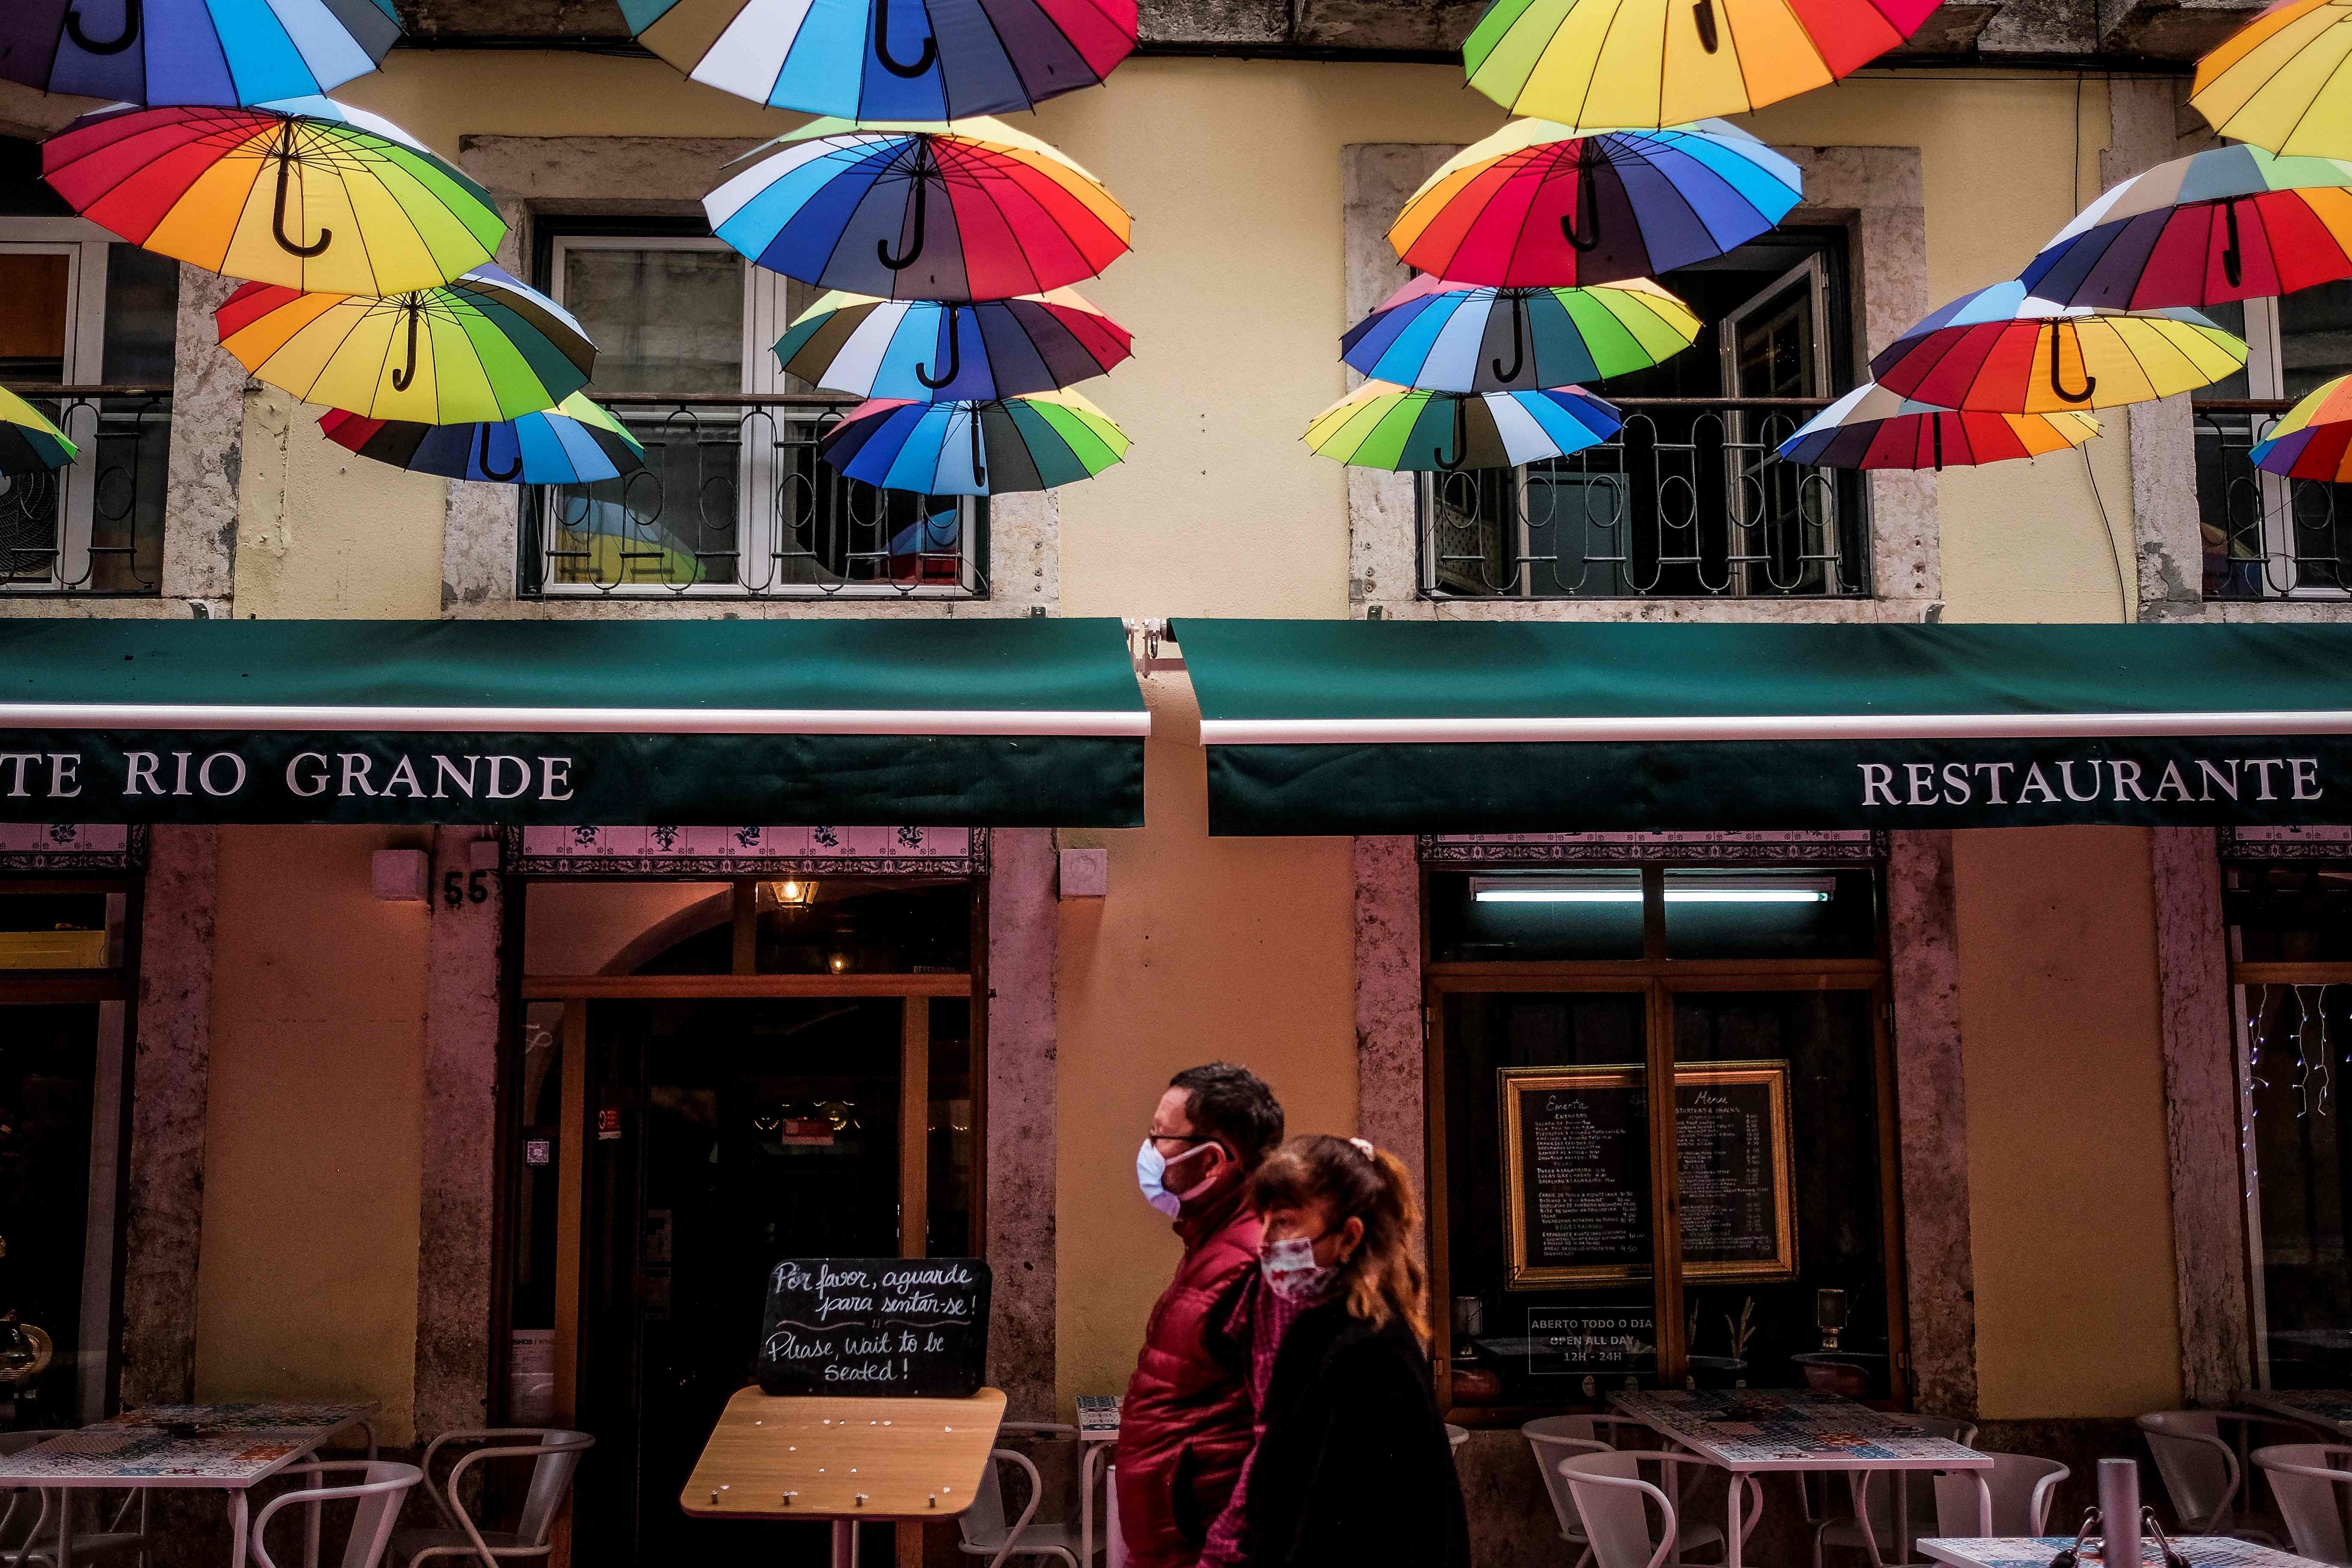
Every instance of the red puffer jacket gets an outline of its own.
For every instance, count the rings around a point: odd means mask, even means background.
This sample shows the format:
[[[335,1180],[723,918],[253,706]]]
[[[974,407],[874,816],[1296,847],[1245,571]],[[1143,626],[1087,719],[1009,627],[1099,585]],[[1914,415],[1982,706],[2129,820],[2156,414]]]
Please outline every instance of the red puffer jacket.
[[[1209,1527],[1227,1503],[1254,1438],[1254,1415],[1246,1387],[1247,1349],[1226,1339],[1222,1331],[1250,1271],[1255,1268],[1263,1226],[1238,1185],[1197,1214],[1188,1214],[1174,1225],[1187,1248],[1176,1275],[1152,1311],[1141,1352],[1122,1407],[1116,1467],[1120,1525],[1131,1568],[1189,1568],[1198,1558]]]

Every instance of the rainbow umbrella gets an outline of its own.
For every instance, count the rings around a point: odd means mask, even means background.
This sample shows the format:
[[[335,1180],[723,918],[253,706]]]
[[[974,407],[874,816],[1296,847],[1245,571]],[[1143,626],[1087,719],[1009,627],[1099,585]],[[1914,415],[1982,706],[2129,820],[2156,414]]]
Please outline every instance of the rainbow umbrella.
[[[2352,158],[2352,103],[2343,92],[2338,72],[2352,47],[2352,0],[2284,0],[2269,6],[2200,60],[2189,100],[2223,136],[2284,154]]]
[[[596,352],[574,319],[557,303],[490,265],[440,287],[383,298],[299,292],[268,284],[249,283],[231,295],[215,314],[221,343],[254,374],[310,402],[376,418],[443,425],[503,421],[554,407],[588,383]]]
[[[2232,144],[2159,165],[2107,191],[2061,230],[2019,277],[2032,294],[2064,304],[2118,310],[2203,306],[2279,294],[2352,277],[2352,163],[2315,157],[2283,158],[2252,146]]]
[[[2012,281],[1969,294],[1930,314],[1874,358],[1874,381],[1895,394],[1939,407],[2024,414],[2105,408],[2153,400],[2211,384],[2236,372],[2247,360],[2247,345],[2190,310],[2174,309],[2131,315],[2063,305],[2028,296],[2022,283]]]
[[[779,5],[756,0],[620,0],[624,16],[641,43],[697,80],[774,107],[865,121],[939,121],[1027,110],[1055,95],[1099,83],[1135,47],[1138,22],[1137,0],[851,0],[850,4]]]
[[[84,217],[147,249],[236,278],[323,293],[383,295],[437,286],[488,261],[507,228],[487,192],[388,121],[323,98],[308,97],[252,108],[173,107],[109,110],[85,117],[42,146],[45,177]]]
[[[1344,362],[1370,378],[1422,389],[1462,393],[1554,387],[1623,374],[1656,364],[1692,344],[1702,327],[1698,318],[1675,296],[1646,279],[1580,289],[1469,289],[1425,273],[1408,283],[1341,338]]]
[[[1041,142],[985,116],[940,126],[905,123],[859,125],[823,119],[767,144],[784,149],[710,193],[704,204],[715,234],[761,266],[819,286],[887,299],[978,300],[1041,293],[1094,276],[1129,247],[1129,216],[1091,175]]]
[[[1123,459],[1129,438],[1108,416],[1076,392],[1055,391],[998,400],[928,404],[891,399],[869,400],[851,411],[820,441],[820,456],[845,476],[882,488],[934,495],[1004,493],[1044,489],[1090,478]]]
[[[1906,39],[1936,7],[1938,0],[1698,0],[1686,7],[1677,0],[1496,0],[1466,39],[1464,54],[1470,84],[1514,112],[1592,127],[1661,127],[1751,110],[1837,80]]]
[[[64,467],[78,458],[79,447],[51,421],[19,395],[0,386],[0,476],[45,472]]]
[[[610,412],[576,392],[553,409],[525,415],[509,421],[439,425],[373,418],[341,410],[330,411],[318,422],[328,438],[361,456],[410,471],[469,480],[533,484],[586,484],[643,468],[644,447]]]
[[[0,18],[0,77],[47,91],[139,104],[240,106],[316,94],[374,69],[402,32],[390,0],[272,0],[226,5],[220,0],[10,0]]]
[[[1347,464],[1389,470],[1452,471],[1511,467],[1570,454],[1601,443],[1622,427],[1617,409],[1580,387],[1468,395],[1415,390],[1370,381],[1323,411],[1308,426],[1304,438],[1311,450]]]
[[[2252,448],[2251,457],[2256,468],[2289,478],[2336,482],[2352,481],[2352,376],[2340,376],[2324,384],[2298,402],[2273,429],[2269,436]]]
[[[824,296],[800,316],[774,347],[783,371],[813,384],[874,398],[934,402],[989,400],[1062,387],[1105,373],[1131,353],[1131,335],[1074,292],[1060,289],[1049,294],[970,304],[882,300],[835,291]]]
[[[1780,457],[1792,462],[1833,468],[1945,468],[2036,457],[2073,447],[2098,434],[2100,422],[2087,415],[2069,413],[2023,415],[1945,409],[1905,398],[1867,382],[1821,412],[1776,449]]]
[[[1719,121],[1655,131],[1580,132],[1546,120],[1517,121],[1446,161],[1407,202],[1388,236],[1406,265],[1467,285],[1562,288],[1642,278],[1721,255],[1772,228],[1801,198],[1801,174],[1795,165],[1745,132]]]

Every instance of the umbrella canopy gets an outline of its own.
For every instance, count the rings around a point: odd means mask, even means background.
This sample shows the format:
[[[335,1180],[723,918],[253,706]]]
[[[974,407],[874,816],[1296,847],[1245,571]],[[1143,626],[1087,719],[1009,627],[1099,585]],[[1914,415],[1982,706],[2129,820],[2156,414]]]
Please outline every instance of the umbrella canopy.
[[[1702,327],[1699,319],[1675,296],[1646,279],[1580,289],[1470,289],[1424,273],[1405,285],[1341,339],[1344,363],[1372,379],[1422,389],[1461,393],[1541,389],[1606,378],[1653,366],[1692,344]]]
[[[2247,344],[2189,310],[2128,315],[2060,305],[2031,297],[2014,281],[1969,294],[1929,315],[1873,359],[1874,381],[1895,394],[1940,407],[2025,414],[2105,408],[2160,398],[2211,384],[2236,372],[2247,360]]]
[[[1835,468],[1933,468],[1979,465],[2068,449],[2099,434],[2099,421],[2087,415],[2068,413],[2021,415],[1944,409],[1906,398],[1867,382],[1821,412],[1776,449],[1780,457],[1792,462]]]
[[[554,301],[489,265],[441,287],[383,298],[305,293],[257,282],[233,293],[216,313],[220,341],[253,374],[309,402],[377,418],[439,425],[504,421],[553,407],[588,383],[596,352],[573,318]]]
[[[78,447],[49,419],[18,395],[0,386],[0,476],[44,472],[62,468],[79,458]]]
[[[2315,157],[2282,158],[2255,147],[2231,144],[2160,165],[2107,191],[2063,228],[2019,277],[2033,295],[2061,303],[2118,310],[2194,307],[2275,295],[2352,277],[2352,163]]]
[[[1412,390],[1379,382],[1369,382],[1317,416],[1303,437],[1312,451],[1347,464],[1389,470],[1451,471],[1510,467],[1570,454],[1601,443],[1620,429],[1622,421],[1613,406],[1579,387],[1468,395]]]
[[[938,121],[1024,110],[1057,94],[1099,83],[1135,47],[1138,22],[1137,0],[849,0],[849,4],[776,5],[755,0],[620,0],[624,15],[641,43],[695,79],[774,107],[866,121]]]
[[[815,384],[875,398],[932,402],[989,400],[1057,388],[1103,374],[1130,355],[1131,335],[1068,289],[1048,294],[971,304],[880,300],[835,290],[805,310],[774,347],[784,372]]]
[[[2300,400],[2251,452],[2255,467],[2288,478],[2338,482],[2352,480],[2352,376],[2342,376],[2327,382]]]
[[[507,230],[488,193],[390,122],[320,97],[245,109],[173,107],[110,110],[85,117],[42,146],[45,177],[82,216],[143,248],[234,277],[314,291],[378,296],[437,286],[488,261]]]
[[[575,392],[555,408],[507,421],[439,425],[372,418],[341,410],[329,411],[318,423],[328,438],[361,456],[410,471],[468,480],[532,484],[587,484],[644,468],[642,446],[610,412]]]
[[[823,119],[767,144],[782,150],[713,191],[703,203],[716,235],[760,265],[815,285],[888,299],[976,300],[1045,292],[1097,274],[1129,247],[1129,217],[1094,177],[1038,140],[985,116],[940,126],[901,123],[859,125]]]
[[[928,404],[886,399],[870,400],[850,412],[820,442],[820,456],[846,476],[881,488],[929,494],[995,494],[1044,489],[1092,477],[1123,459],[1130,441],[1109,417],[1077,393],[1058,390],[1002,400]]]
[[[2189,100],[2222,135],[2283,154],[2352,158],[2352,105],[2341,89],[2337,72],[2352,45],[2352,0],[2284,0],[2266,8],[2200,60]]]
[[[1686,7],[1676,0],[1496,0],[1468,37],[1463,52],[1471,84],[1517,114],[1540,116],[1575,125],[1657,127],[1748,110],[1840,79],[1908,37],[1935,8],[1938,0],[1698,0]]]
[[[1465,285],[1561,288],[1642,278],[1717,257],[1772,228],[1802,197],[1798,167],[1745,132],[1719,121],[1658,131],[1580,132],[1546,120],[1517,121],[1447,161],[1406,203],[1388,237],[1406,264]]]
[[[0,18],[0,76],[43,90],[140,104],[238,106],[320,93],[374,69],[402,32],[390,0],[271,0],[267,4],[222,5],[218,0],[11,0]]]

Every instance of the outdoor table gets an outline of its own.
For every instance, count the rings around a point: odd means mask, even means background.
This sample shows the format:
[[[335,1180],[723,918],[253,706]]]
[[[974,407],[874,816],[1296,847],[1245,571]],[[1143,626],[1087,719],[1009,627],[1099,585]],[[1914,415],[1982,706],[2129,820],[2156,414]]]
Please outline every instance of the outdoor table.
[[[2337,1389],[2242,1389],[2232,1394],[2233,1403],[2243,1407],[2266,1411],[2352,1439],[2352,1391]]]
[[[2029,1538],[1923,1538],[1916,1548],[1929,1559],[1957,1568],[2047,1568],[2058,1551],[2074,1544],[2073,1536]],[[2170,1542],[2193,1568],[2323,1568],[2313,1560],[2233,1538],[2218,1536],[2174,1536]],[[2141,1537],[2142,1568],[2162,1568],[2158,1548],[2153,1537]],[[2081,1555],[2084,1564],[2099,1562],[2097,1548],[2087,1547]]]
[[[1078,1395],[1077,1400],[1079,1439],[1083,1447],[1080,1472],[1081,1568],[1091,1568],[1094,1536],[1094,1479],[1098,1470],[1107,1475],[1105,1515],[1107,1568],[1124,1568],[1125,1557],[1118,1517],[1114,1456],[1120,1429],[1121,1395]]]
[[[234,1403],[145,1406],[0,1458],[0,1485],[39,1489],[213,1489],[227,1491],[232,1537],[231,1568],[242,1568],[247,1555],[250,1488],[314,1452],[330,1438],[355,1427],[364,1428],[371,1459],[377,1449],[373,1416],[381,1405],[373,1400],[331,1403]],[[61,1505],[56,1568],[71,1568],[73,1531],[70,1507]]]
[[[1733,1390],[1619,1392],[1609,1396],[1617,1408],[1729,1473],[1724,1568],[1740,1568],[1742,1488],[1750,1475],[1800,1472],[1970,1471],[1979,1489],[1980,1525],[1990,1536],[1991,1498],[1982,1472],[1993,1467],[1991,1458],[1948,1440],[1927,1436],[1899,1415],[1891,1415],[1835,1394],[1809,1391]],[[1908,1489],[1898,1488],[1895,1499],[1898,1536],[1908,1537]]]

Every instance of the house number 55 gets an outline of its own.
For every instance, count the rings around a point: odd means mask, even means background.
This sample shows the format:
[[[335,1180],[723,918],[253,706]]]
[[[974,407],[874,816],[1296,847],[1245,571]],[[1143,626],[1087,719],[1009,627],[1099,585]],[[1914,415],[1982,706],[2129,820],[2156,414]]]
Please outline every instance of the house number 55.
[[[487,869],[475,869],[468,873],[453,869],[445,873],[443,893],[444,902],[453,909],[469,901],[478,904],[486,902],[489,895],[488,879],[493,873]]]

